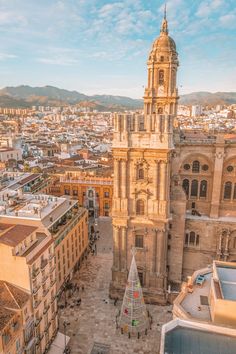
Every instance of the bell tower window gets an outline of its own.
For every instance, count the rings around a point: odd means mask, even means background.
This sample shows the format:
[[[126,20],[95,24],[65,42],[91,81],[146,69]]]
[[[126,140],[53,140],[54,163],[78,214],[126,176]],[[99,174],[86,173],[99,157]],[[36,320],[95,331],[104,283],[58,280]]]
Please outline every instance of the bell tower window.
[[[140,164],[137,169],[137,179],[139,180],[143,180],[144,178],[144,169],[142,164]]]
[[[164,70],[160,70],[159,73],[159,85],[163,85],[164,83]]]

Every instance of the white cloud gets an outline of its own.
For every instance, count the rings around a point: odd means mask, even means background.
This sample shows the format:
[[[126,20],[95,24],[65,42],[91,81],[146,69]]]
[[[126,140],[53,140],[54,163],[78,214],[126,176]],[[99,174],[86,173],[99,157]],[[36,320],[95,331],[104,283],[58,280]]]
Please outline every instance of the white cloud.
[[[47,58],[38,58],[37,61],[44,64],[54,65],[65,66],[70,66],[78,63],[78,60],[73,58],[59,57],[54,58],[50,58],[46,57]]]
[[[17,58],[17,56],[13,54],[4,53],[0,53],[0,61],[8,60],[9,59],[13,59]]]
[[[226,28],[236,28],[236,14],[232,13],[228,13],[228,14],[221,16],[219,20],[221,25]]]
[[[224,5],[224,0],[212,0],[210,1],[202,1],[198,8],[196,15],[199,17],[207,17],[217,10],[220,9],[221,6]]]

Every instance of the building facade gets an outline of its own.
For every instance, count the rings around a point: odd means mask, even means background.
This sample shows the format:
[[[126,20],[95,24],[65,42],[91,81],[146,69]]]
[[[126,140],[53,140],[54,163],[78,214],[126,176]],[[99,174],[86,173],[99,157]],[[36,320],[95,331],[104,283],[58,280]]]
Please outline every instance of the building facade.
[[[78,199],[80,205],[88,209],[89,212],[89,216],[92,216],[96,218],[100,216],[110,216],[111,212],[113,191],[113,179],[110,177],[105,177],[99,176],[95,177],[91,176],[87,176],[77,172],[68,171],[65,176],[60,177],[60,195],[69,195],[74,198]]]
[[[114,256],[110,294],[113,297],[121,296],[124,291],[131,259],[131,248],[136,247],[136,259],[140,278],[146,300],[153,303],[166,303],[170,290],[178,290],[183,279],[192,274],[195,270],[211,264],[213,259],[228,261],[236,260],[236,141],[223,135],[209,136],[203,132],[190,136],[185,131],[174,128],[174,120],[177,111],[178,93],[176,86],[178,59],[175,43],[168,33],[168,24],[165,16],[162,24],[160,36],[154,41],[148,60],[148,83],[144,96],[144,114],[116,114],[114,121],[113,153],[114,161],[114,190],[112,216],[113,221]]]
[[[34,352],[40,354],[49,348],[52,339],[57,332],[58,326],[56,290],[56,273],[55,258],[53,242],[51,235],[41,228],[33,226],[0,223],[0,232],[0,279],[7,281],[27,291],[31,299],[33,308],[32,310],[33,316],[29,316],[28,322],[26,326],[28,330],[25,336],[28,341],[28,353]]]
[[[84,208],[79,207],[77,200],[73,200],[69,197],[56,197],[44,194],[34,194],[22,193],[22,191],[8,188],[0,191],[0,217],[2,223],[19,224],[38,227],[44,232],[50,234],[52,238],[53,248],[56,254],[55,262],[56,272],[56,290],[57,294],[61,289],[62,285],[72,277],[73,273],[78,267],[88,250],[88,211]]]

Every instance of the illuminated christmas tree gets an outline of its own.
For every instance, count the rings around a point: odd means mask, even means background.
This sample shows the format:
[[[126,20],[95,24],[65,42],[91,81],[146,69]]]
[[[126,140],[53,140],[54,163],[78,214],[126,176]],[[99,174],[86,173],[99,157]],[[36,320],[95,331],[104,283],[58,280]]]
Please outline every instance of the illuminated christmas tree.
[[[142,289],[139,278],[136,264],[134,255],[136,251],[132,250],[133,255],[131,264],[127,283],[122,305],[121,310],[119,321],[119,326],[121,329],[122,333],[127,333],[129,336],[134,335],[138,336],[143,333],[147,333],[147,329],[149,328],[149,319],[144,300],[143,296]]]

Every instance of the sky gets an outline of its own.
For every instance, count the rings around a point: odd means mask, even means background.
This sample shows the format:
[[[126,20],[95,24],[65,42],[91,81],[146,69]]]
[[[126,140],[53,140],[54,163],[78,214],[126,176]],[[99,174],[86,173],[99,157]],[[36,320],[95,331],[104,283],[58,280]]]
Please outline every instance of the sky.
[[[147,58],[153,42],[159,34],[163,13],[163,1],[156,0],[11,0],[0,0],[0,87],[23,85],[39,86],[50,85],[71,90],[75,90],[87,94],[103,94],[120,95],[138,98],[142,97],[147,78],[146,69]],[[236,91],[236,0],[167,0],[167,16],[169,24],[169,34],[176,42],[180,65],[178,76],[178,85],[181,94],[199,91]]]

